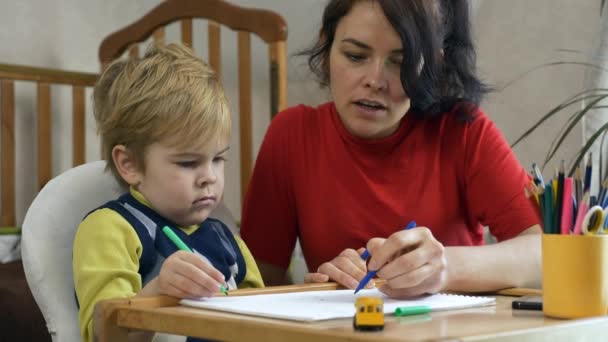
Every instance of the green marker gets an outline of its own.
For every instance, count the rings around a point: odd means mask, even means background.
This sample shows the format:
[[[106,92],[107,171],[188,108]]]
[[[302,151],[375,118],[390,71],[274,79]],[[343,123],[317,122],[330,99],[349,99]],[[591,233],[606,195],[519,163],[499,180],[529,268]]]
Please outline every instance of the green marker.
[[[406,306],[402,307],[399,307],[395,309],[395,316],[399,317],[400,316],[407,316],[423,314],[429,313],[432,311],[431,307],[427,306]]]
[[[162,230],[165,235],[175,244],[178,249],[189,252],[194,252],[171,230],[168,226],[164,226]],[[224,285],[220,285],[220,291],[226,295],[228,295],[227,289],[226,289]]]

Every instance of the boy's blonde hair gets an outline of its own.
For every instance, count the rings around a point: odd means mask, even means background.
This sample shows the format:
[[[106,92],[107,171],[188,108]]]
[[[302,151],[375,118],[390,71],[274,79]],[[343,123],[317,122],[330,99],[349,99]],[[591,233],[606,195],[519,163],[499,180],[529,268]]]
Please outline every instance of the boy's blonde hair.
[[[189,146],[198,147],[224,139],[229,139],[231,130],[231,120],[229,106],[223,89],[214,71],[204,62],[195,56],[190,49],[180,45],[171,44],[166,46],[152,45],[141,59],[118,60],[109,65],[98,81],[93,91],[94,111],[98,133],[101,139],[101,153],[111,171],[120,183],[126,185],[113,163],[112,150],[115,146],[121,144],[127,146],[139,170],[145,171],[144,157],[147,147],[153,143],[161,141],[173,143],[175,147],[182,148]]]

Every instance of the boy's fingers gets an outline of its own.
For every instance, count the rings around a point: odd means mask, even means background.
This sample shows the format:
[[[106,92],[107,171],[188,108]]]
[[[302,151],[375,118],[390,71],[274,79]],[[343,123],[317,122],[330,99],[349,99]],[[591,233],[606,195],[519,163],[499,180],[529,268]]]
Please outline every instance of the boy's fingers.
[[[206,296],[220,291],[220,284],[214,279],[200,270],[196,270],[196,271],[189,274],[176,274],[176,278],[174,283],[176,287],[187,293],[191,294],[194,296]]]
[[[181,298],[190,297],[195,296],[196,292],[200,292],[200,287],[196,284],[191,281],[180,274],[176,273],[170,273],[165,277],[165,281],[161,282],[161,292],[170,295]]]
[[[194,297],[196,296],[192,293],[184,291],[181,289],[171,284],[168,284],[164,292],[165,292],[169,295],[180,298],[189,298]]]
[[[224,275],[209,263],[200,256],[194,253],[187,253],[180,255],[180,260],[184,261],[185,263],[195,267],[213,279],[221,285],[225,283]],[[193,272],[191,269],[185,272]]]
[[[198,256],[192,253],[177,255],[174,259],[166,261],[168,271],[172,273],[167,275],[172,283],[177,287],[186,292],[191,293],[196,296],[208,295],[208,293],[220,292],[220,286],[225,283],[223,274],[221,273],[211,265],[203,260]]]

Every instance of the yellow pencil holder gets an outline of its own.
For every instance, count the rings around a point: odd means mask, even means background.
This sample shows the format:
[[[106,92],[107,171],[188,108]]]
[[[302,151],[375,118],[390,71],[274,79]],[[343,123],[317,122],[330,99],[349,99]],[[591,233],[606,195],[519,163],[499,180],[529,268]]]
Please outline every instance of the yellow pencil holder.
[[[608,235],[573,235],[543,234],[542,239],[543,308],[543,312],[547,316],[558,318],[577,318],[607,315],[608,309]]]

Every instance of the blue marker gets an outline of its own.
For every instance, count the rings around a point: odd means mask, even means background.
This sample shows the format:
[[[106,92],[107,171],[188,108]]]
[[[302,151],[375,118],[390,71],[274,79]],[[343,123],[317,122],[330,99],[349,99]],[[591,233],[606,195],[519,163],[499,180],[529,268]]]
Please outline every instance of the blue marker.
[[[363,288],[364,288],[369,281],[375,276],[377,271],[368,271],[368,272],[361,281],[355,290],[355,294]],[[367,260],[370,256],[369,252],[367,249],[360,255],[363,260]],[[404,229],[404,230],[408,230],[413,228],[417,225],[415,221],[411,221]]]

